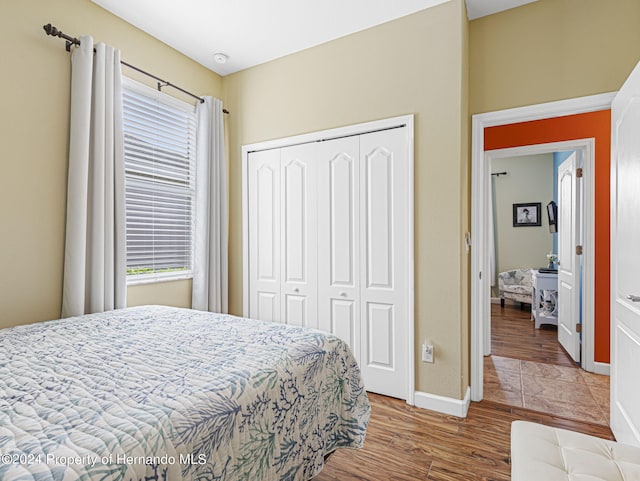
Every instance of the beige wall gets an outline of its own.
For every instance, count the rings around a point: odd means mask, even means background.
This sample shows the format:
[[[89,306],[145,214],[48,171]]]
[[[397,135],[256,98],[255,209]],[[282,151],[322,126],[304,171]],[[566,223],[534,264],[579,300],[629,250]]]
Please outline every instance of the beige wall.
[[[222,89],[220,77],[87,0],[22,0],[13,2],[2,2],[3,35],[5,40],[2,57],[0,135],[2,144],[0,187],[0,224],[2,228],[0,292],[0,327],[60,317],[61,302],[66,188],[70,60],[62,40],[45,35],[41,25],[51,23],[71,35],[91,34],[96,41],[104,41],[121,49],[123,59],[199,94],[221,96]],[[134,303],[149,302],[190,306],[190,281],[163,285],[134,287],[129,289],[129,296]]]
[[[224,78],[224,100],[232,113],[229,120],[230,142],[230,310],[236,314],[242,313],[241,145],[250,143],[411,113],[415,114],[415,254],[416,348],[428,336],[436,345],[435,364],[418,363],[416,389],[461,399],[468,383],[466,332],[468,328],[466,274],[467,258],[462,249],[463,232],[467,227],[467,129],[468,121],[466,99],[466,22],[462,0],[454,0],[437,7],[246,70]]]
[[[472,114],[583,96],[618,90],[640,58],[640,2],[635,0],[540,0],[530,4],[470,22],[470,110]]]
[[[546,206],[553,198],[553,154],[541,154],[492,160],[491,172],[508,172],[506,176],[493,177],[495,238],[497,255],[496,260],[496,273],[518,268],[531,268],[542,267],[547,264],[546,254],[553,250],[553,237],[549,230]],[[521,227],[513,227],[513,203],[536,203],[541,202],[541,226]]]

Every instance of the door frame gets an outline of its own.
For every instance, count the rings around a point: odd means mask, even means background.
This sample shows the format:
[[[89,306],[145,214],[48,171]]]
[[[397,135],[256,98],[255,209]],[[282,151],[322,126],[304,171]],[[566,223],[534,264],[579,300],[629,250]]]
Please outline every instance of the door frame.
[[[489,204],[489,175],[490,159],[484,149],[484,129],[490,127],[577,114],[609,109],[616,92],[590,96],[473,115],[472,120],[472,147],[471,226],[471,356],[471,401],[480,401],[483,397],[483,358],[486,346],[490,346],[490,333],[485,330],[488,323],[483,321],[490,318],[490,280],[488,275],[482,276],[482,272],[489,273],[489,257],[486,252],[488,241],[488,229],[486,212]],[[608,374],[608,365],[598,365],[594,362],[593,341],[593,305],[591,301],[591,310],[583,313],[583,344],[587,351],[583,356],[585,369]],[[593,246],[593,219],[588,219],[590,226],[585,225],[585,241],[590,239]],[[531,153],[535,148],[550,144],[538,144],[525,147],[516,147],[512,149],[501,149],[501,151],[511,151],[528,148]],[[591,289],[593,289],[593,274],[588,276],[585,265],[584,279],[589,280]],[[582,283],[585,289],[583,298],[588,298],[587,283]],[[582,142],[584,147],[588,142],[584,139],[570,142]],[[593,186],[590,200],[593,202]],[[566,144],[560,142],[551,145]],[[590,297],[593,302],[593,290]],[[547,146],[545,152],[550,152]]]
[[[408,210],[407,215],[409,220],[406,227],[404,248],[406,253],[405,279],[407,287],[406,292],[406,306],[407,310],[406,331],[407,346],[415,346],[414,259],[414,118],[413,114],[401,116],[297,135],[261,142],[243,145],[241,157],[242,167],[242,229],[243,275],[243,316],[247,316],[249,312],[249,248],[248,235],[249,231],[248,200],[248,164],[250,152],[280,148],[307,143],[321,141],[397,128],[406,128],[406,134],[407,142],[405,155],[408,163],[407,168],[407,188],[404,194]],[[407,378],[407,385],[406,402],[414,406],[415,390],[415,348],[406,350]]]
[[[591,371],[596,370],[593,365],[594,351],[594,266],[595,262],[594,247],[595,228],[593,215],[595,207],[594,197],[595,191],[595,139],[590,138],[570,141],[564,141],[485,151],[485,161],[489,170],[493,160],[498,159],[565,151],[576,151],[581,155],[583,172],[581,195],[584,208],[580,215],[582,220],[583,254],[582,288],[583,292],[582,301],[583,323],[581,350],[581,357],[586,364],[585,369]],[[483,356],[491,354],[491,315],[483,321]],[[485,225],[488,237],[488,225]]]

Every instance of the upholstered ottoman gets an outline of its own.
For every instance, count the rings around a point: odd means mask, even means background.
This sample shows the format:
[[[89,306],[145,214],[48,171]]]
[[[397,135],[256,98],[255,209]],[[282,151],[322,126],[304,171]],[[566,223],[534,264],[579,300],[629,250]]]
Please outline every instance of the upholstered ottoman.
[[[640,448],[610,441],[591,436],[523,421],[512,422],[511,435],[511,481],[640,481]]]

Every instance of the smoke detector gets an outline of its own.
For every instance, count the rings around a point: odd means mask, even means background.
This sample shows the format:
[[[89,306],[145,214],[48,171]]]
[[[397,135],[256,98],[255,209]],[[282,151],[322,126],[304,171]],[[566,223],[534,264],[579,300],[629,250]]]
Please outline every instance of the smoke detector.
[[[213,57],[216,63],[223,64],[225,64],[226,63],[228,59],[228,55],[218,52],[219,53],[215,53]]]

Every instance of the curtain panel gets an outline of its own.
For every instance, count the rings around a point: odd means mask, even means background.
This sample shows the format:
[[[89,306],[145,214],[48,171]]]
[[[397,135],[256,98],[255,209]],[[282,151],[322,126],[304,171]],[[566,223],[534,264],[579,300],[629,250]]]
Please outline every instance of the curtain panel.
[[[81,45],[73,50],[72,57],[69,156],[62,317],[68,317],[126,307],[126,275],[123,131],[121,63],[119,51],[102,43],[94,44],[91,36],[80,36]]]
[[[491,175],[489,185],[490,189],[488,214],[489,232],[488,244],[490,268],[490,283],[491,287],[496,287],[497,271],[497,256],[495,240],[496,231],[495,218],[495,179],[493,175]]]
[[[198,118],[195,220],[192,308],[206,311],[228,313],[228,234],[224,122],[222,101],[206,96],[205,101],[197,106]]]

